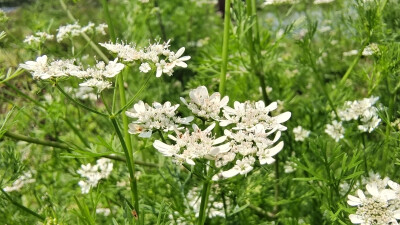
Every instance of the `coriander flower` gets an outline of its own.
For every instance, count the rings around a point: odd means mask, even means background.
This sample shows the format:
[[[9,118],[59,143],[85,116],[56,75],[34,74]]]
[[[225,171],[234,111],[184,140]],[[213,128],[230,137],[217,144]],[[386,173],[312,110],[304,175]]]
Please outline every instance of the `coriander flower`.
[[[45,55],[41,56],[40,56],[35,60],[37,61],[28,61],[23,64],[20,64],[20,67],[29,71],[33,73],[32,74],[33,78],[47,79],[51,78],[67,76],[72,72],[76,72],[80,70],[80,67],[73,64],[74,60],[58,60],[50,62],[48,62],[48,57]]]
[[[89,192],[92,187],[96,187],[98,183],[101,179],[105,179],[108,178],[111,173],[113,169],[113,163],[108,159],[102,158],[98,160],[97,160],[95,165],[92,166],[90,163],[86,165],[81,165],[81,168],[76,172],[82,176],[80,177],[86,178],[86,179],[79,181],[78,184],[81,188],[82,194],[85,194],[90,193]]]
[[[351,101],[346,101],[342,109],[338,110],[338,114],[341,119],[345,121],[356,120],[361,119],[359,120],[363,123],[358,126],[358,129],[364,132],[368,132],[370,133],[380,124],[381,120],[378,116],[377,112],[377,108],[373,106],[377,101],[380,98],[372,96],[369,98],[365,98],[361,100]]]
[[[147,63],[142,63],[140,67],[139,68],[140,71],[144,73],[146,73],[150,71],[151,69],[150,65]]]
[[[281,114],[274,117],[267,115],[273,110],[277,109],[277,102],[274,102],[267,106],[266,107],[263,101],[259,101],[255,103],[247,102],[241,103],[235,100],[234,104],[234,108],[227,106],[224,107],[223,112],[225,118],[220,120],[220,126],[227,126],[231,124],[235,124],[235,127],[232,129],[250,129],[256,125],[259,124],[263,125],[266,130],[270,130],[270,132],[274,132],[277,130],[283,131],[287,129],[285,126],[281,125],[281,123],[286,122],[291,116],[291,112],[285,112]]]
[[[142,101],[140,101],[130,110],[126,111],[126,116],[133,118],[137,118],[137,120],[129,124],[129,133],[134,134],[139,134],[139,137],[147,138],[151,137],[153,130],[158,130],[166,132],[175,130],[180,129],[177,124],[183,124],[188,125],[194,118],[190,116],[190,117],[181,118],[176,116],[176,110],[179,106],[179,104],[173,105],[169,102],[165,102],[163,105],[157,102],[155,102],[150,106]]]
[[[222,100],[219,92],[214,93],[210,96],[206,87],[205,86],[201,86],[195,89],[194,89],[189,92],[189,96],[191,100],[189,103],[183,98],[180,98],[183,103],[192,111],[192,113],[199,117],[204,118],[207,120],[212,119],[218,119],[221,109],[226,106],[229,100],[228,96],[223,97]]]
[[[358,206],[356,213],[348,216],[353,224],[373,225],[376,224],[382,225],[391,224],[398,224],[397,220],[400,220],[400,209],[392,207],[392,200],[396,199],[396,195],[393,190],[385,189],[379,189],[376,184],[372,183],[373,184],[367,184],[366,187],[368,193],[367,197],[362,190],[357,190],[357,195],[359,196],[348,195],[348,199],[347,203],[351,206]]]
[[[174,161],[177,163],[181,163],[185,162],[191,165],[195,165],[194,159],[204,158],[214,160],[216,155],[222,153],[228,152],[230,149],[229,143],[222,144],[227,138],[226,136],[222,136],[215,139],[211,131],[215,126],[215,122],[208,127],[204,130],[201,130],[197,125],[193,124],[193,130],[191,133],[188,129],[183,133],[179,132],[181,131],[176,130],[176,136],[169,135],[168,137],[175,142],[175,144],[169,145],[158,140],[157,140],[152,144],[162,155],[170,157],[174,157]]]
[[[28,171],[29,172],[24,172],[18,179],[13,182],[12,186],[7,186],[2,189],[6,192],[19,191],[24,186],[27,184],[36,182],[37,181],[33,178],[32,177],[32,173]]]
[[[295,136],[295,141],[304,141],[306,137],[307,138],[310,134],[310,131],[304,129],[300,126],[299,126],[295,128],[294,127],[293,132]]]
[[[185,50],[185,47],[180,48],[176,53],[170,50],[169,49],[169,41],[161,44],[159,43],[151,44],[147,47],[143,48],[136,48],[136,46],[132,44],[116,43],[117,44],[109,43],[100,43],[100,45],[108,50],[113,53],[116,53],[118,57],[122,59],[126,62],[140,61],[142,65],[138,68],[141,72],[146,73],[151,70],[152,66],[156,68],[156,77],[160,77],[162,74],[166,74],[171,77],[174,71],[175,67],[181,67],[186,68],[187,64],[184,62],[190,59],[190,56],[182,56]]]
[[[26,36],[25,40],[23,42],[28,44],[29,45],[33,45],[43,43],[47,40],[52,40],[54,39],[54,35],[49,34],[45,32],[37,32],[33,35]]]
[[[231,169],[227,171],[222,172],[222,176],[226,178],[234,177],[235,176],[239,174],[244,175],[245,175],[250,172],[253,168],[253,166],[252,166],[255,162],[255,158],[251,156],[247,156],[249,157],[245,157],[241,160],[237,160],[236,163],[236,165]]]
[[[335,120],[331,122],[333,123],[331,124],[326,125],[325,133],[326,133],[333,138],[337,142],[344,137],[344,134],[345,130],[343,126],[342,127],[342,122],[339,122]]]

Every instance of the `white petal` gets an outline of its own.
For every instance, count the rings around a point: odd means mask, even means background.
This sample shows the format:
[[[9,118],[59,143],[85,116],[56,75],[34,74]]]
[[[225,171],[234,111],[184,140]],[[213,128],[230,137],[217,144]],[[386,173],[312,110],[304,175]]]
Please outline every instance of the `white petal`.
[[[277,102],[273,102],[265,108],[266,110],[271,111],[275,110],[277,107]]]
[[[211,125],[204,130],[204,132],[208,133],[211,132],[211,131],[215,126],[217,124],[213,123]]]
[[[348,195],[348,199],[347,203],[351,206],[356,206],[361,205],[362,201],[361,203],[361,199],[359,199],[359,198],[352,195]]]
[[[173,149],[172,146],[166,144],[158,140],[156,140],[153,144],[153,145],[159,152],[165,156],[171,156],[173,155],[172,150]]]
[[[180,99],[187,107],[188,105],[188,104],[186,100],[182,97],[180,97]]]
[[[236,175],[240,173],[239,172],[235,167],[227,171],[225,171],[221,173],[223,177],[228,178],[236,176]]]
[[[152,133],[151,129],[150,131],[142,132],[138,135],[139,137],[146,138],[150,138],[152,134]]]
[[[349,217],[352,223],[355,224],[360,224],[364,222],[364,221],[361,216],[359,216],[354,214],[350,214]]]
[[[226,136],[222,136],[218,138],[213,141],[212,145],[216,145],[221,143],[225,141],[227,138]]]
[[[272,156],[273,156],[280,152],[282,149],[284,145],[283,141],[280,142],[275,146],[269,149],[264,150],[266,151],[270,154],[267,155]]]
[[[290,119],[291,115],[291,112],[287,112],[283,113],[273,118],[278,122],[276,123],[282,123]]]

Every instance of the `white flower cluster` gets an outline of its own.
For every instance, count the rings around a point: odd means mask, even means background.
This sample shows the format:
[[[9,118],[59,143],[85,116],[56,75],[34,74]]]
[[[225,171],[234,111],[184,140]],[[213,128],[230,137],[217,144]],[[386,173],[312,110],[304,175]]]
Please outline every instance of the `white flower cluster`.
[[[115,44],[111,43],[101,43],[99,44],[108,50],[113,53],[116,53],[118,57],[122,59],[126,62],[132,62],[139,61],[141,64],[139,70],[144,73],[148,73],[152,68],[156,68],[156,77],[160,77],[162,74],[166,74],[171,77],[173,72],[176,66],[186,68],[187,64],[184,62],[190,59],[190,56],[185,56],[181,57],[185,50],[185,47],[180,48],[176,53],[170,50],[169,49],[169,41],[162,44],[158,43],[152,44],[145,48],[137,49],[134,45],[130,44],[119,43]]]
[[[89,21],[88,25],[82,27],[82,26],[77,23],[72,24],[68,24],[64,26],[60,26],[57,30],[58,32],[56,36],[57,42],[60,42],[67,38],[79,36],[83,33],[91,33],[95,32],[98,34],[106,35],[105,29],[109,26],[106,24],[99,24],[97,27],[94,23],[90,22]]]
[[[140,101],[130,110],[126,111],[126,116],[133,118],[137,118],[137,120],[129,124],[129,133],[134,134],[139,134],[139,137],[147,138],[151,137],[153,130],[159,130],[165,132],[176,130],[180,129],[178,124],[183,124],[188,125],[193,119],[193,117],[189,117],[181,118],[176,116],[176,110],[179,106],[179,104],[173,105],[169,102],[165,102],[163,105],[155,101],[151,106],[146,103]]]
[[[23,42],[28,44],[29,45],[35,45],[43,43],[47,40],[52,40],[54,39],[54,35],[46,33],[47,32],[36,32],[36,33],[32,35],[26,36],[25,40]]]
[[[357,192],[357,196],[348,195],[348,199],[347,203],[351,206],[356,206],[357,210],[355,214],[350,214],[349,217],[353,224],[374,225],[381,225],[398,224],[398,220],[400,220],[400,185],[388,179],[384,180],[380,180],[377,182],[371,182],[366,185],[367,193],[365,194],[362,190],[358,189]]]
[[[307,130],[300,126],[297,126],[297,127],[293,129],[293,132],[295,136],[295,141],[301,141],[301,142],[305,140],[310,135],[310,131]]]
[[[337,142],[344,137],[345,130],[342,124],[342,122],[339,122],[335,120],[331,122],[333,123],[331,124],[327,124],[326,126],[325,133],[326,133],[333,138]]]
[[[31,71],[33,78],[48,79],[52,78],[72,76],[76,77],[80,79],[85,79],[85,82],[81,83],[80,86],[87,87],[96,87],[99,93],[106,88],[111,88],[112,83],[106,79],[112,78],[121,72],[125,65],[117,62],[118,59],[111,61],[106,65],[103,61],[99,61],[94,67],[90,67],[85,69],[80,65],[75,65],[73,60],[55,60],[48,62],[48,57],[44,55],[37,58],[36,61],[28,61],[23,64],[20,64],[20,67],[29,71]]]
[[[7,186],[2,189],[6,192],[19,191],[23,186],[27,184],[36,182],[37,181],[33,178],[32,177],[32,173],[28,171],[29,172],[26,172],[16,180],[13,182],[12,186]]]
[[[369,98],[365,98],[361,100],[351,101],[346,101],[343,107],[338,111],[338,115],[341,121],[340,122],[335,120],[330,124],[326,125],[325,132],[333,138],[337,142],[344,137],[345,130],[343,126],[342,121],[360,120],[361,124],[357,126],[359,130],[363,132],[368,132],[370,133],[380,124],[381,120],[377,114],[377,108],[373,106],[377,101],[380,98],[372,96]]]
[[[191,133],[188,129],[183,133],[176,131],[176,136],[169,135],[168,137],[176,143],[172,145],[165,144],[157,139],[152,145],[164,156],[173,157],[175,162],[179,164],[185,162],[191,165],[195,165],[194,159],[206,158],[211,160],[215,159],[216,155],[228,152],[230,148],[229,143],[219,145],[227,139],[226,136],[222,136],[216,139],[211,131],[215,126],[215,122],[208,127],[204,130],[201,130],[197,125],[193,124],[193,130]]]
[[[370,56],[374,54],[379,53],[379,48],[377,44],[376,43],[372,43],[370,44],[364,48],[363,52],[362,53],[363,56]]]
[[[185,132],[175,131],[176,136],[169,135],[168,137],[176,143],[174,144],[167,144],[160,141],[156,140],[153,145],[157,150],[165,156],[173,157],[175,162],[180,163],[186,162],[191,165],[195,165],[195,159],[203,158],[216,161],[215,165],[220,168],[229,164],[234,164],[232,168],[216,175],[212,178],[215,180],[221,177],[229,178],[241,174],[246,174],[251,171],[257,157],[261,165],[274,163],[273,156],[277,154],[283,147],[282,141],[275,145],[281,136],[281,131],[288,129],[280,123],[282,123],[288,120],[292,114],[289,111],[273,117],[268,114],[277,108],[277,103],[274,102],[267,106],[261,101],[255,103],[251,102],[234,102],[234,108],[227,106],[228,98],[224,98],[220,99],[220,93],[215,93],[209,96],[206,87],[200,87],[190,92],[190,104],[183,100],[193,114],[219,122],[219,125],[223,127],[230,126],[232,129],[225,129],[223,136],[217,137],[212,131],[215,126],[215,121],[205,129],[201,130],[197,125],[193,124],[193,131],[185,130]],[[276,133],[273,139],[269,139],[269,135]],[[221,109],[223,109],[223,116],[220,116]]]
[[[287,4],[295,4],[299,2],[299,0],[266,0],[266,2],[265,0],[263,4],[264,6],[268,5],[272,5]]]
[[[239,174],[245,175],[252,170],[257,157],[261,165],[267,164],[271,164],[275,161],[274,156],[281,151],[284,145],[282,141],[275,145],[278,141],[281,135],[281,131],[288,129],[280,123],[287,121],[291,116],[291,112],[285,112],[273,117],[268,114],[278,108],[276,101],[265,107],[264,101],[252,102],[247,102],[241,103],[236,101],[233,108],[225,106],[223,110],[224,118],[220,120],[220,126],[224,127],[229,125],[233,125],[231,130],[225,129],[224,133],[228,138],[231,146],[231,150],[224,154],[217,155],[216,167],[220,167],[226,165],[236,159],[235,165],[230,169],[221,173],[223,177],[227,178],[235,176]],[[276,133],[272,139],[268,138],[275,133]],[[218,179],[218,175],[213,178]]]
[[[97,160],[95,165],[92,166],[90,163],[86,165],[81,165],[81,169],[80,169],[76,172],[81,175],[86,180],[81,180],[78,184],[81,188],[82,193],[85,194],[89,193],[89,192],[92,187],[96,187],[98,183],[101,179],[105,179],[108,178],[111,173],[113,169],[113,164],[110,159],[102,158],[98,160]]]
[[[364,132],[368,132],[370,133],[378,126],[381,121],[377,114],[377,108],[373,106],[377,101],[380,98],[372,96],[369,98],[365,98],[361,100],[351,101],[346,101],[343,108],[337,112],[341,120],[346,121],[356,120],[360,119],[363,124],[359,125],[358,129]]]
[[[325,4],[330,3],[335,1],[333,0],[315,0],[314,3],[315,4]]]
[[[226,106],[229,100],[228,95],[221,99],[220,93],[216,92],[210,96],[206,87],[205,86],[201,86],[189,92],[189,96],[191,100],[189,103],[183,98],[180,98],[183,103],[190,109],[192,113],[199,117],[207,120],[212,119],[216,120],[219,119],[220,109]]]

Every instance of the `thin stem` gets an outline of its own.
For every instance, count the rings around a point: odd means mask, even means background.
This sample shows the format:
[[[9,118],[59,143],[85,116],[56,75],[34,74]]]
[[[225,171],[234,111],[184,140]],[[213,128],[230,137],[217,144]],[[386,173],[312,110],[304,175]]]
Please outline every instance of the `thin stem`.
[[[159,10],[156,11],[157,19],[160,27],[161,35],[164,41],[168,40],[167,39],[167,37],[165,29],[163,22],[161,12],[160,14],[160,10],[158,3],[158,0],[154,0],[154,7],[159,9]]]
[[[118,112],[114,114],[115,116],[118,115],[123,112],[135,101],[136,101],[137,98],[147,86],[148,83],[151,77],[152,76],[148,76],[145,82],[138,91],[128,102],[128,103],[123,106]],[[120,85],[119,83],[118,85]]]
[[[66,118],[63,118],[63,119],[72,130],[78,137],[84,145],[88,148],[90,147],[89,143],[87,141],[83,136],[79,130]]]
[[[12,85],[7,82],[5,82],[5,85],[9,87],[15,91],[16,92],[23,97],[27,99],[33,103],[41,108],[45,109],[45,106],[40,103],[21,91],[19,89]]]
[[[22,210],[36,217],[42,221],[46,220],[45,219],[45,217],[35,212],[19,203],[12,199],[11,196],[8,195],[4,190],[0,188],[0,190],[10,202]]]
[[[219,91],[222,97],[225,95],[226,87],[225,88],[228,59],[229,36],[230,24],[230,10],[231,0],[226,0],[225,3],[225,7],[224,28],[223,40],[222,55],[222,62],[220,78]]]
[[[208,200],[210,192],[212,181],[211,183],[211,178],[213,175],[214,171],[213,166],[210,166],[207,173],[205,170],[206,180],[204,180],[203,185],[201,196],[200,210],[199,212],[198,223],[196,224],[200,225],[204,225],[206,219],[207,213]]]
[[[131,188],[132,202],[134,203],[134,207],[138,216],[138,221],[140,221],[139,206],[139,202],[137,188],[137,182],[135,176],[134,177],[135,166],[132,155],[127,146],[122,133],[121,132],[115,117],[111,117],[111,121],[113,125],[119,139],[121,143],[125,156],[128,169],[130,177],[130,184]]]
[[[116,42],[116,37],[114,28],[112,19],[111,19],[108,7],[108,1],[106,0],[101,0],[104,13],[107,23],[111,41],[114,43]]]
[[[361,57],[365,47],[368,42],[367,40],[364,45],[362,47],[358,53],[356,57],[353,61],[349,67],[346,71],[346,73],[345,73],[340,81],[339,86],[343,86],[346,81],[348,78],[350,74],[353,70],[354,68],[357,64]]]
[[[74,99],[69,95],[57,84],[56,85],[57,89],[66,97],[71,101],[77,105],[89,111],[102,116],[104,117],[108,117],[108,115],[97,111],[96,110],[89,107],[81,103]]]
[[[42,140],[18,134],[16,134],[8,131],[3,135],[16,140],[25,141],[25,142],[42,145],[45,146],[53,147],[70,151],[74,150],[67,145],[66,144],[52,141]],[[126,159],[122,157],[115,155],[102,155],[98,157],[108,158],[117,161],[126,162]],[[149,167],[158,167],[158,165],[157,164],[144,162],[139,161],[135,161],[136,164]]]

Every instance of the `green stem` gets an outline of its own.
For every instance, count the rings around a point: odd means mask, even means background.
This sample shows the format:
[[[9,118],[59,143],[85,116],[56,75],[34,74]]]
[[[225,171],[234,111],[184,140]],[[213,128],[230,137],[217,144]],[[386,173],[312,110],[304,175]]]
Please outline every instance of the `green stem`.
[[[23,97],[27,99],[33,103],[41,108],[45,109],[45,106],[40,103],[21,91],[19,89],[12,85],[7,82],[5,82],[5,85],[9,87],[15,91],[16,92]]]
[[[224,29],[223,39],[222,56],[222,62],[220,78],[219,91],[222,97],[223,96],[225,95],[226,87],[225,88],[228,59],[228,52],[229,40],[230,20],[231,20],[230,15],[230,10],[231,0],[225,0],[225,8]]]
[[[134,165],[132,154],[127,146],[122,133],[121,132],[115,117],[110,118],[118,137],[121,143],[125,156],[128,169],[130,177],[130,183],[131,189],[132,201],[134,204],[134,211],[135,209],[138,216],[138,221],[140,221],[139,206],[139,202],[137,188],[137,183],[136,178],[134,174],[135,168],[135,163]]]
[[[107,22],[108,28],[110,34],[110,38],[113,43],[117,42],[116,41],[116,37],[114,28],[112,19],[111,19],[108,6],[108,2],[109,1],[105,0],[100,1],[102,2],[103,11]]]
[[[97,111],[96,110],[89,107],[79,102],[66,93],[57,83],[56,85],[57,89],[66,97],[71,101],[77,105],[89,111],[102,116],[104,117],[108,117],[108,115]]]
[[[42,145],[45,146],[53,147],[66,150],[68,151],[72,151],[74,150],[67,145],[63,143],[56,142],[44,140],[41,140],[34,138],[17,134],[8,131],[3,135],[16,140],[25,141],[25,142]],[[100,157],[107,158],[118,161],[126,162],[126,159],[122,157],[115,155],[101,155],[103,156],[98,156]],[[157,164],[144,162],[139,161],[135,161],[136,164],[144,166],[157,168],[158,166]]]
[[[44,221],[46,218],[43,216],[35,212],[19,203],[12,199],[11,196],[8,195],[4,190],[0,188],[0,190],[10,202],[22,210],[36,217],[42,221]]]
[[[364,49],[366,46],[366,44],[363,45],[363,46],[358,53],[358,54],[349,67],[346,71],[346,73],[345,73],[340,81],[339,86],[343,86],[346,81],[348,78],[350,74],[353,70],[355,66],[356,66],[362,55],[362,53]],[[367,41],[366,43],[368,43]]]
[[[154,7],[159,9],[156,12],[157,17],[158,21],[160,27],[161,35],[164,41],[167,41],[167,37],[165,29],[163,22],[161,13],[160,12],[161,8],[160,10],[158,3],[158,0],[154,0]]]
[[[204,225],[206,219],[207,213],[208,200],[210,192],[212,181],[211,183],[211,178],[213,175],[214,171],[212,166],[210,166],[208,171],[207,174],[204,174],[208,177],[204,181],[201,195],[201,199],[199,215],[197,224],[200,225]]]
[[[84,145],[88,148],[90,148],[90,146],[86,139],[85,139],[81,133],[71,122],[71,121],[66,118],[63,118],[63,119],[72,130],[78,137]]]
[[[151,77],[152,76],[148,76],[145,82],[134,96],[129,100],[127,104],[126,104],[116,113],[113,115],[118,115],[123,112],[135,101],[136,101],[137,98],[147,86],[148,83]],[[120,84],[117,85],[120,86]]]

